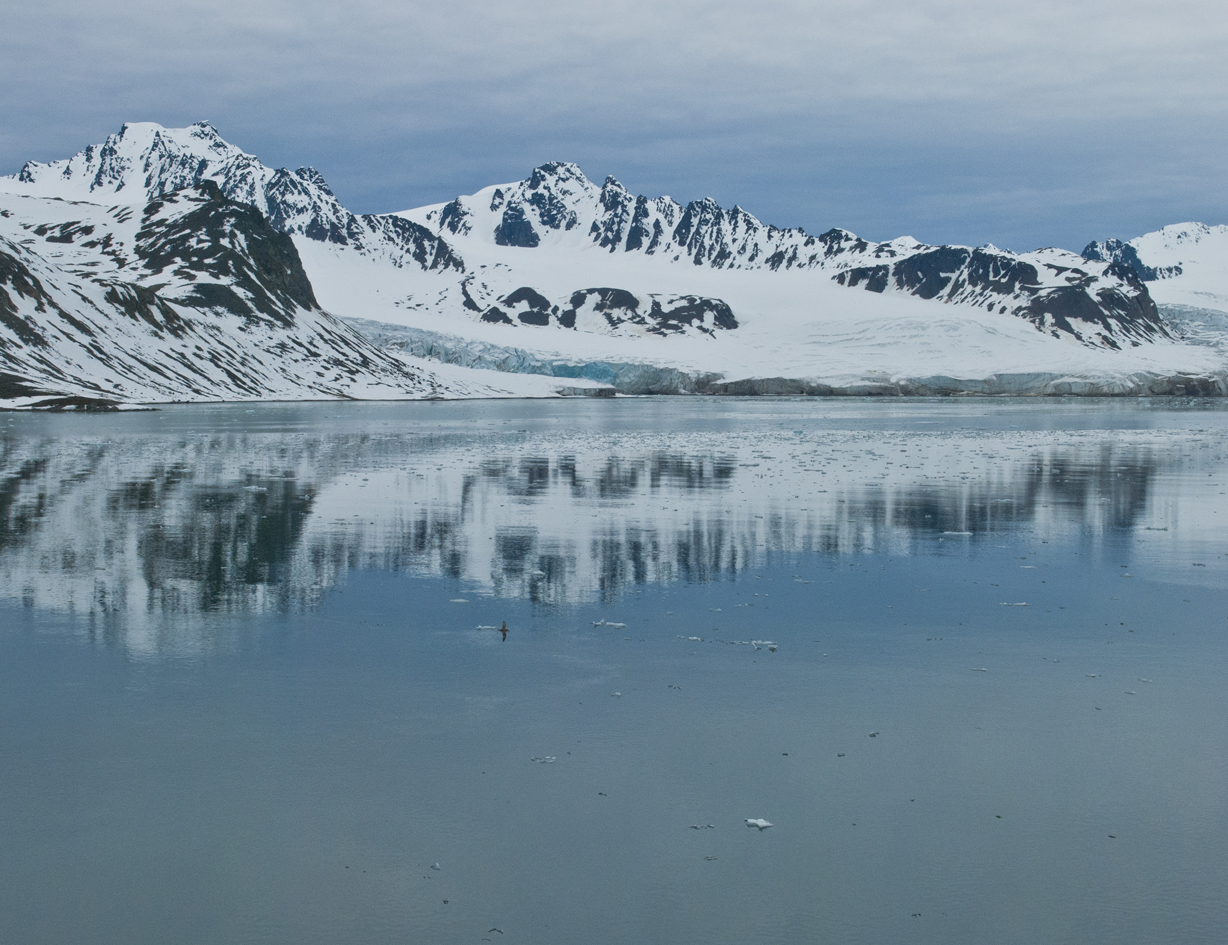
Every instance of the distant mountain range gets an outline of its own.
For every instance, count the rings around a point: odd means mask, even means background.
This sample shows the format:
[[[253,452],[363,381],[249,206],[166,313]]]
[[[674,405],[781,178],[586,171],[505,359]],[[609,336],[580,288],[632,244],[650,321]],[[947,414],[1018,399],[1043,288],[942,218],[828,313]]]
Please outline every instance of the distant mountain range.
[[[1054,249],[1017,253],[986,247],[930,246],[907,237],[877,244],[836,228],[817,236],[763,224],[742,208],[633,195],[612,177],[598,187],[573,164],[545,163],[525,179],[417,210],[359,216],[346,209],[314,168],[272,170],[227,142],[206,122],[177,130],[137,123],[63,161],[29,164],[0,183],[0,398],[55,396],[126,401],[268,397],[407,397],[553,393],[564,378],[610,383],[630,392],[887,393],[975,392],[1058,393],[1226,392],[1224,329],[1213,313],[1228,312],[1228,230],[1184,223],[1131,241],[1092,243],[1081,255]],[[508,371],[547,377],[512,379]]]

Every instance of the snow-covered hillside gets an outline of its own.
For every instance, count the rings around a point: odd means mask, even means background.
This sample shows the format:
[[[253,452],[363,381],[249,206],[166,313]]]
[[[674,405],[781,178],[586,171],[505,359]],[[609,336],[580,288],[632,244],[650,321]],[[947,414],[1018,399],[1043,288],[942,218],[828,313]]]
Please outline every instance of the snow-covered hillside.
[[[1228,359],[1228,226],[1189,222],[1170,225],[1127,241],[1113,239],[1090,243],[1082,253],[1091,260],[1116,262],[1131,267],[1147,284],[1150,293],[1168,322],[1188,341],[1202,343],[1217,349]]]
[[[813,237],[800,230],[767,226],[738,206],[726,211],[709,198],[682,205],[669,197],[635,197],[612,176],[599,188],[574,164],[554,163],[535,168],[528,180],[489,188],[444,204],[401,214],[467,247],[472,243],[512,248],[561,250],[594,246],[611,254],[630,253],[719,270],[819,270],[841,285],[879,293],[896,293],[965,304],[991,312],[1021,316],[1045,332],[1111,348],[1165,336],[1164,328],[1133,270],[1109,265],[1094,266],[1074,254],[1054,249],[1018,255],[987,247],[928,246],[908,237],[872,244],[838,228]],[[562,327],[574,327],[572,312],[581,309],[570,296],[555,305],[522,308],[520,320],[539,325],[547,309]],[[483,317],[495,321],[506,315],[498,305],[483,310]],[[620,318],[634,306],[606,304]],[[644,312],[650,330],[677,330],[655,324],[652,315]],[[540,314],[536,322],[525,318],[528,313]],[[509,295],[497,300],[515,305]]]
[[[1228,225],[1210,226],[1200,223],[1191,222],[1171,225],[1124,242],[1114,239],[1089,244],[1082,253],[1090,260],[1115,261],[1131,267],[1148,285],[1149,291],[1158,303],[1213,309],[1228,313]]]
[[[352,328],[320,309],[291,239],[251,206],[226,199],[211,180],[166,193],[142,205],[103,205],[55,198],[0,195],[0,400],[13,405],[48,402],[87,405],[159,401],[350,397],[388,398],[524,394],[524,384],[491,384],[475,372],[396,356],[376,348]]]
[[[738,206],[727,210],[708,199],[689,202],[634,196],[612,177],[598,187],[571,163],[544,164],[523,181],[486,188],[443,204],[398,213],[357,216],[343,207],[315,169],[273,170],[223,140],[207,122],[181,130],[137,123],[64,161],[28,165],[0,182],[8,206],[18,197],[93,203],[101,214],[118,205],[137,215],[148,200],[213,181],[222,196],[258,210],[274,230],[290,235],[319,305],[404,354],[433,356],[460,365],[604,380],[633,391],[788,392],[924,392],[1093,393],[1227,392],[1224,352],[1210,345],[1186,343],[1158,311],[1137,268],[1118,255],[1094,260],[1054,248],[1019,254],[986,247],[930,246],[907,237],[876,244],[836,228],[817,236],[764,224]],[[61,226],[73,219],[24,213],[27,226]],[[189,301],[201,293],[180,287]]]

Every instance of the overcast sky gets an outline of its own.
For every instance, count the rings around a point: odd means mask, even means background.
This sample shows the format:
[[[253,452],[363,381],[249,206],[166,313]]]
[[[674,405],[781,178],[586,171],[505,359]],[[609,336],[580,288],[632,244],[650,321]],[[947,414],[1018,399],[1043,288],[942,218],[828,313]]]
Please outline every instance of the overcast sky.
[[[390,211],[445,200],[492,183],[521,179],[544,160],[572,160],[597,182],[612,174],[635,192],[739,204],[766,222],[815,232],[839,225],[876,240],[907,234],[927,242],[992,243],[1021,250],[1049,244],[1079,249],[1091,238],[1134,236],[1174,221],[1228,222],[1228,19],[1222,0],[1029,0],[839,0],[543,2],[539,0],[349,0],[187,0],[43,0],[6,6],[0,41],[0,173],[14,173],[24,161],[62,158],[136,120],[179,126],[208,118],[228,140],[273,166],[315,165],[347,206],[358,212]]]

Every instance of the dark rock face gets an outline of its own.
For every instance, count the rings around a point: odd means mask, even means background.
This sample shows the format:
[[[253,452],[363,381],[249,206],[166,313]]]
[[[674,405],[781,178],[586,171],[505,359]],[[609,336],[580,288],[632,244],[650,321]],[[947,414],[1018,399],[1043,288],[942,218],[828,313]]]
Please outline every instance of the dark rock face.
[[[840,272],[834,279],[841,285],[852,287],[863,286],[866,290],[878,293],[882,293],[886,290],[891,271],[889,266],[882,265],[869,267],[857,267]]]
[[[507,208],[503,213],[501,222],[494,232],[496,245],[529,248],[536,247],[539,243],[539,236],[525,215],[524,208],[518,204]]]
[[[578,316],[583,310],[600,315],[606,326],[615,330],[626,326],[663,336],[693,329],[712,336],[716,330],[735,330],[738,323],[730,307],[722,300],[693,296],[663,296],[651,294],[642,298],[624,289],[609,287],[590,288],[573,292],[565,303],[554,303],[532,287],[520,287],[480,312],[480,320],[492,323],[519,324],[542,327],[551,325],[575,330]]]
[[[60,311],[59,307],[44,289],[41,283],[17,257],[0,249],[0,324],[9,329],[23,346],[42,347],[47,343],[44,334],[33,320],[22,316],[14,300],[13,295],[33,301],[38,312],[51,310]],[[9,347],[7,340],[0,335],[0,348]]]
[[[938,247],[911,254],[893,263],[843,269],[832,278],[840,284],[880,293],[893,290],[924,298],[964,303],[1021,316],[1041,330],[1059,337],[1064,333],[1082,342],[1113,348],[1171,336],[1158,310],[1135,271],[1114,264],[1108,268],[1112,281],[1106,285],[1095,273],[1070,266],[1044,265],[1046,279],[1034,264],[1009,255],[978,248]]]
[[[691,327],[711,336],[716,329],[731,330],[737,328],[737,322],[729,306],[721,300],[688,295],[667,297],[649,294],[646,307],[640,298],[625,290],[614,288],[592,288],[574,292],[569,300],[569,308],[560,315],[560,324],[565,319],[572,325],[579,311],[589,305],[595,313],[601,314],[612,329],[626,325],[635,325],[657,335],[677,334]]]
[[[146,271],[159,274],[168,269],[189,280],[208,274],[220,282],[195,285],[181,300],[188,304],[208,308],[220,308],[255,321],[261,316],[287,327],[292,325],[295,308],[318,309],[314,294],[291,238],[275,229],[255,208],[226,199],[213,181],[204,181],[192,191],[174,192],[149,203],[144,210],[142,226],[137,235],[136,253]],[[168,205],[182,202],[196,204],[192,209],[167,218],[161,213]]]
[[[1092,241],[1084,248],[1081,254],[1085,259],[1116,264],[1135,273],[1141,281],[1153,281],[1180,276],[1183,271],[1180,265],[1156,268],[1145,265],[1141,260],[1135,248],[1128,243],[1117,239],[1110,239],[1103,241]]]
[[[399,268],[404,265],[407,257],[424,270],[464,272],[464,262],[447,242],[437,237],[424,226],[394,215],[365,215],[362,219],[370,231],[380,236],[385,244],[400,253],[391,255],[391,261]]]

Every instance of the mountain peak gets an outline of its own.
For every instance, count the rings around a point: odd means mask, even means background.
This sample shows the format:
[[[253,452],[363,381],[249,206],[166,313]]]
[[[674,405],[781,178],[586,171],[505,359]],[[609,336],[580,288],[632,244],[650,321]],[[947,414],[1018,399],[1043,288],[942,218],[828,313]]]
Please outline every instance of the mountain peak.
[[[566,182],[571,181],[592,186],[590,182],[578,165],[568,162],[555,161],[543,164],[535,168],[527,182],[529,189],[536,189],[549,182]]]

